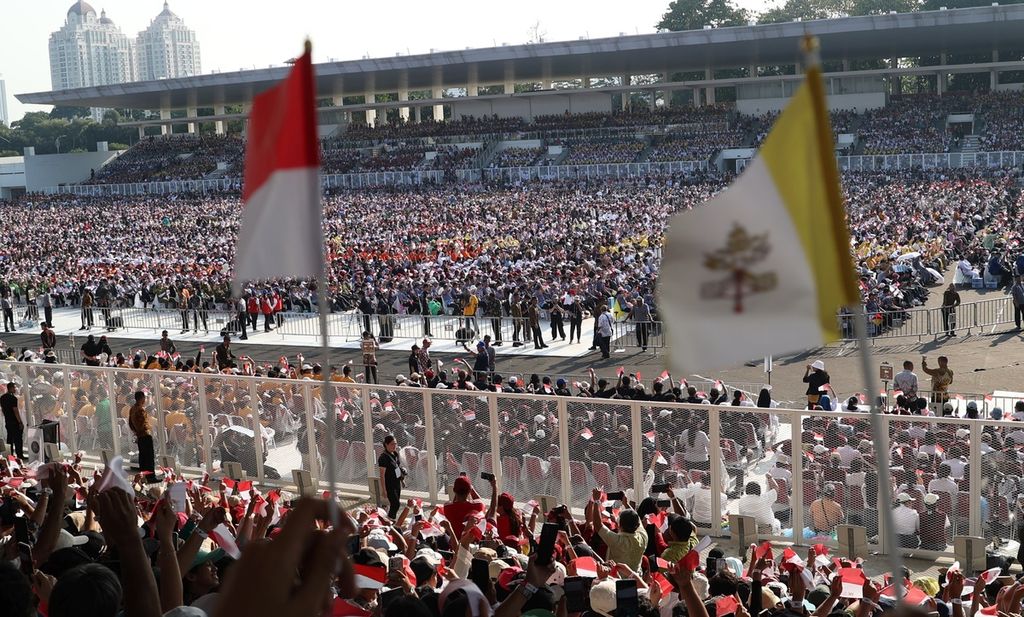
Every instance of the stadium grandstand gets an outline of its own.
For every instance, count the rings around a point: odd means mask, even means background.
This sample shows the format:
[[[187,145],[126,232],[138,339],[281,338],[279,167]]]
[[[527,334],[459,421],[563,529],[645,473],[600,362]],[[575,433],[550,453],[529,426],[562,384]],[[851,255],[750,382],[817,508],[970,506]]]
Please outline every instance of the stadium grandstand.
[[[24,156],[4,164],[0,236],[0,300],[5,324],[0,360],[8,457],[0,457],[1,513],[31,584],[8,563],[0,571],[12,581],[0,596],[33,598],[25,614],[69,615],[68,581],[123,582],[126,616],[152,595],[154,615],[268,614],[251,598],[320,572],[327,588],[282,599],[280,614],[320,614],[397,616],[399,610],[438,615],[578,614],[713,617],[881,616],[897,603],[880,554],[904,558],[907,602],[939,617],[1018,616],[1024,599],[1018,562],[1024,559],[1024,395],[1015,383],[969,392],[988,373],[1019,380],[1020,329],[1024,318],[1024,60],[1024,5],[986,7],[746,26],[317,64],[329,331],[320,332],[317,281],[297,278],[257,281],[233,294],[232,267],[242,212],[246,115],[253,96],[284,77],[287,67],[17,95],[23,103],[151,111],[127,151]],[[676,213],[703,208],[744,170],[802,77],[794,50],[806,31],[819,37],[854,263],[872,342],[923,358],[883,374],[882,391],[867,394],[852,373],[853,315],[837,313],[841,344],[785,358],[775,375],[736,366],[730,378],[662,372],[665,322],[657,293],[666,223]],[[873,401],[881,408],[892,473],[879,470],[881,447],[866,411]],[[348,515],[331,532],[322,502],[331,481]],[[968,376],[953,354],[967,348],[990,364]],[[327,584],[334,551],[351,554],[352,567]],[[321,334],[331,344],[331,362],[310,360]],[[904,66],[906,57],[935,57],[938,63]],[[299,566],[298,547],[314,546],[310,560]]]

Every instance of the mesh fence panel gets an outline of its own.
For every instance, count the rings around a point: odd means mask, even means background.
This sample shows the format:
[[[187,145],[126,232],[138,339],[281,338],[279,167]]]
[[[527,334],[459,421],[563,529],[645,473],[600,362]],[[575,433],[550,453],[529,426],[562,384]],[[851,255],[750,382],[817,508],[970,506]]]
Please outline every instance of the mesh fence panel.
[[[754,517],[757,534],[762,537],[781,535],[782,529],[790,527],[789,514],[791,474],[787,475],[784,470],[788,464],[787,455],[777,452],[774,446],[782,439],[790,436],[789,425],[781,426],[777,415],[749,406],[719,407],[719,444],[726,497],[723,507],[726,513]],[[726,529],[726,535],[731,535],[731,529]]]
[[[589,499],[592,488],[602,488],[605,492],[628,491],[634,490],[632,445],[630,439],[631,413],[629,404],[601,403],[593,399],[566,399],[566,407],[568,442],[568,466],[569,484],[567,490],[570,506],[576,508],[583,508]],[[561,461],[551,457],[552,465],[557,473],[551,473],[549,490],[554,496],[559,494]]]
[[[464,472],[481,493],[486,495],[487,491],[480,491],[481,483],[479,479],[480,471],[492,470],[494,466],[490,439],[490,420],[486,397],[478,395],[461,393],[450,390],[434,390],[432,397],[432,403],[435,445],[438,455],[438,489],[440,502],[448,499],[453,483],[460,473]]]
[[[1017,422],[1004,421],[987,423],[980,431],[980,479],[981,507],[979,511],[982,535],[988,539],[1007,539],[1019,537],[1012,520],[1020,521],[1024,507],[1024,501],[1018,497],[1024,493],[1024,464],[1020,448],[1024,443],[1024,431],[1019,420],[1024,418],[1024,407],[1019,411],[1013,410],[1018,401],[1006,401],[1007,406],[1000,408],[1004,418],[1013,417]],[[953,517],[958,519],[957,504],[953,503]],[[1000,541],[997,545],[1002,546],[1005,542]],[[972,447],[975,440],[971,439]]]
[[[559,432],[556,400],[552,397],[537,397],[535,398],[495,399],[498,414],[502,478],[501,490],[510,493],[516,502],[526,502],[541,495],[551,494],[560,499],[559,492],[548,493],[550,462],[549,457],[558,455]],[[556,479],[555,488],[561,481]]]
[[[306,397],[306,389],[304,383],[282,380],[261,380],[257,386],[257,406],[260,424],[265,430],[265,451],[264,474],[275,473],[285,479],[291,479],[291,470],[300,469],[312,472],[310,462],[305,411]]]
[[[215,429],[216,435],[213,441],[213,467],[222,467],[225,462],[237,462],[249,477],[255,477],[257,472],[254,437],[251,421],[253,409],[249,388],[245,380],[220,376],[208,380],[207,410],[211,427]]]
[[[164,414],[162,425],[165,438],[165,454],[173,459],[179,466],[190,468],[198,468],[202,466],[201,448],[202,450],[201,429],[197,378],[193,375],[185,373],[177,374],[158,374],[162,410]]]
[[[358,477],[366,475],[365,451],[364,418],[361,390],[356,387],[332,386],[334,408],[337,415],[335,450],[337,458],[338,483],[356,485]]]

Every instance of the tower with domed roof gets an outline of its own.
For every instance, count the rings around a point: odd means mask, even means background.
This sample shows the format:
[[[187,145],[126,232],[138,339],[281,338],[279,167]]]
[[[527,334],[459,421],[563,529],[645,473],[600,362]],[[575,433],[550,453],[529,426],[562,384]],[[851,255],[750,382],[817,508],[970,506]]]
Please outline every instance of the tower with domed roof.
[[[165,0],[162,10],[152,21],[146,30],[139,32],[136,42],[137,61],[141,81],[193,76],[201,73],[200,48],[195,32],[187,27],[182,19],[173,12]]]
[[[65,24],[58,30],[52,33],[49,40],[49,50],[52,88],[56,90],[129,82],[135,79],[136,63],[133,43],[107,15],[102,9],[98,15],[93,6],[83,0],[78,0],[71,5],[66,14]]]

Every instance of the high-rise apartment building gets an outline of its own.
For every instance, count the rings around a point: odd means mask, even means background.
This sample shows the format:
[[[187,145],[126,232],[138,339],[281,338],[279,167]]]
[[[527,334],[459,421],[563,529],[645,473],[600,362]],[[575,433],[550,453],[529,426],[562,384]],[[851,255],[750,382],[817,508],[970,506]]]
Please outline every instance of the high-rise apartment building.
[[[164,2],[163,9],[146,30],[139,32],[135,45],[137,57],[138,79],[142,81],[181,77],[195,76],[201,73],[200,48],[195,32],[187,27],[180,17],[171,11],[167,2]]]

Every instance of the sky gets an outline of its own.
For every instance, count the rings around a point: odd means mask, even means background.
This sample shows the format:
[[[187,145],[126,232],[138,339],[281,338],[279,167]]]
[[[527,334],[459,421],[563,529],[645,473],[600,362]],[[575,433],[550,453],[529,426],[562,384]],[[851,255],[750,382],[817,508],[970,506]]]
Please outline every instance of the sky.
[[[302,41],[309,35],[314,45],[314,62],[391,56],[412,53],[524,43],[531,39],[535,24],[546,41],[570,40],[653,32],[670,0],[392,0],[388,2],[334,0],[170,0],[170,8],[196,32],[201,48],[203,73],[279,65],[301,52]],[[10,121],[20,119],[26,111],[48,110],[45,106],[22,106],[13,94],[51,90],[48,51],[48,36],[63,25],[72,0],[0,0],[0,76],[6,80]],[[132,39],[162,10],[162,0],[88,0],[98,13],[102,9]],[[763,0],[740,0],[739,6],[761,10]]]

